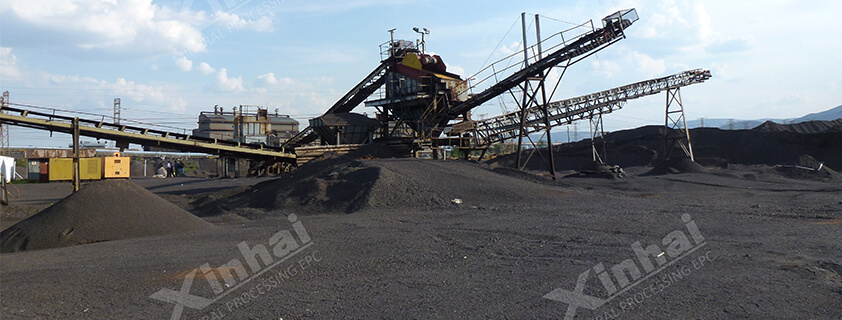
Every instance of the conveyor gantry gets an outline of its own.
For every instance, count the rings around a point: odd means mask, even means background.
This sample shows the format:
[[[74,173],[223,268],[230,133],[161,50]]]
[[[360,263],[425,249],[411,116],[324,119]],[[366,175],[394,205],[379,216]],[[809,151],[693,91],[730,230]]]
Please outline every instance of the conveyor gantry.
[[[625,38],[624,30],[638,19],[635,8],[619,11],[602,19],[605,27],[581,34],[575,41],[568,43],[559,49],[530,64],[524,68],[497,82],[487,89],[456,105],[438,121],[438,127],[443,129],[448,122],[478,106],[518,86],[533,77],[539,76],[549,69],[562,64],[569,66],[604,48]]]
[[[659,93],[663,91],[682,87],[703,82],[711,77],[710,70],[694,69],[668,76],[639,82],[582,96],[549,103],[548,110],[551,127],[563,125],[597,115],[609,113],[621,108],[626,101]],[[518,111],[476,122],[477,144],[484,146],[518,137],[518,132],[520,125],[521,112]],[[545,129],[542,108],[538,106],[526,109],[526,121],[524,125],[524,135],[535,133]]]
[[[255,144],[248,144],[232,141],[195,137],[190,135],[93,120],[79,119],[79,135],[121,142],[139,144],[145,146],[152,146],[191,152],[196,152],[256,160],[268,163],[275,162],[283,162],[294,163],[296,158],[294,154],[281,147],[274,147]],[[0,123],[72,134],[74,117],[57,115],[13,107],[3,107],[0,113]]]
[[[388,65],[385,60],[377,67],[371,73],[348,92],[326,111],[325,114],[338,113],[346,113],[352,110],[377,90],[385,84],[385,79],[384,75]],[[293,147],[307,144],[315,140],[318,136],[316,132],[309,126],[308,126],[283,144],[284,147]]]

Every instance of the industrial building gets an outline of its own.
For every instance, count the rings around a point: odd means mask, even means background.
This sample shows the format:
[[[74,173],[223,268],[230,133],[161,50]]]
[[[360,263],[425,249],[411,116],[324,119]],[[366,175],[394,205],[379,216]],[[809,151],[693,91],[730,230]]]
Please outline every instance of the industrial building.
[[[215,106],[213,111],[204,111],[200,113],[198,120],[198,128],[193,130],[193,136],[197,137],[222,140],[228,140],[253,144],[262,144],[270,146],[279,146],[298,133],[299,122],[288,115],[280,115],[276,109],[274,114],[270,114],[266,108],[250,105],[240,105],[235,107],[229,112],[224,111],[221,107]]]

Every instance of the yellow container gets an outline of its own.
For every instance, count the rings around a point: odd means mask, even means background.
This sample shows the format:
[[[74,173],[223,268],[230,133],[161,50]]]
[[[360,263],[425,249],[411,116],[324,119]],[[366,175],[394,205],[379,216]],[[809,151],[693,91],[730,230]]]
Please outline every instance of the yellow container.
[[[67,181],[72,180],[73,176],[73,163],[72,158],[50,158],[48,166],[49,170],[48,174],[49,178],[49,181]]]
[[[49,161],[49,181],[69,181],[73,179],[73,158],[51,158]],[[100,158],[80,158],[80,180],[97,180],[101,179],[102,165]]]
[[[99,180],[103,177],[101,176],[102,170],[102,161],[98,158],[80,158],[80,176],[81,180]],[[72,164],[72,158],[71,161]]]
[[[103,178],[130,178],[130,157],[121,157],[119,153],[115,153],[114,156],[108,157],[103,157]]]

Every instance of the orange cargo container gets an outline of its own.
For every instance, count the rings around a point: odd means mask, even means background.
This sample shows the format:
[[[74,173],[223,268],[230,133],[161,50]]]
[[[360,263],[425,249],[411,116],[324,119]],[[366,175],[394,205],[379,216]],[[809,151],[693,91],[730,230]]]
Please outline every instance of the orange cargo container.
[[[114,155],[110,157],[103,157],[103,178],[107,179],[110,178],[130,178],[130,157],[123,157],[118,153],[114,153]]]

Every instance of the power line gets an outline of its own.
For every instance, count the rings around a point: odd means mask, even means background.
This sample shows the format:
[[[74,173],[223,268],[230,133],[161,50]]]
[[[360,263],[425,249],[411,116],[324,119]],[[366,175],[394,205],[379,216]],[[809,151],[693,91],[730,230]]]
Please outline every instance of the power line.
[[[520,19],[521,18],[517,18],[510,27],[509,29],[500,41],[495,48],[488,57],[483,63],[479,69],[483,69],[494,54],[499,48],[508,36],[511,31]]]
[[[56,111],[61,112],[75,114],[80,114],[92,116],[106,118],[104,117],[112,118],[112,116],[81,111],[52,108],[41,106],[24,104],[16,103],[9,103],[9,105],[14,105],[24,107],[44,110],[56,112]],[[164,128],[179,130],[179,131],[188,130],[185,128],[183,128],[157,124],[131,120],[125,120],[128,122],[150,126]]]
[[[574,23],[567,21],[554,18],[541,14],[539,14],[540,16],[554,21],[568,24],[576,26],[581,25],[578,23]]]

